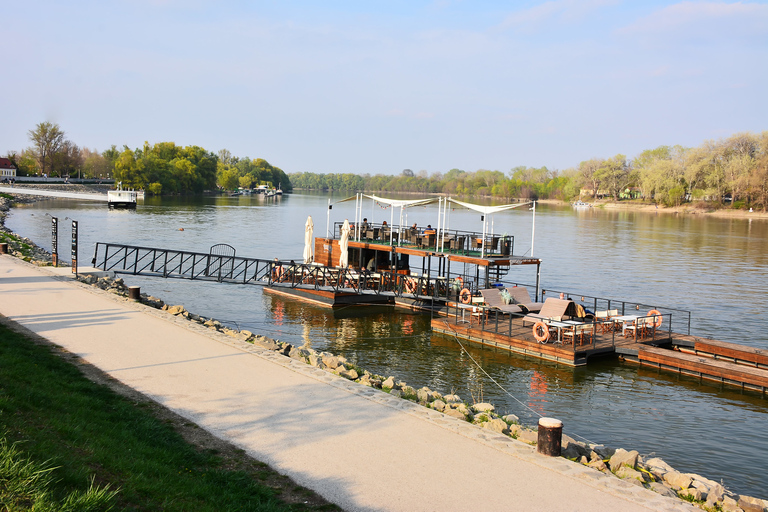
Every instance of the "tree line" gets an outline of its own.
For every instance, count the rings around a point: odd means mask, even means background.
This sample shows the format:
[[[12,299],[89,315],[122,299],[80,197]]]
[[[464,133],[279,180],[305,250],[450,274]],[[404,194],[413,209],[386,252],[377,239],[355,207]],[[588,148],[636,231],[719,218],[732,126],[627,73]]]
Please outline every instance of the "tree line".
[[[698,200],[721,204],[730,203],[737,207],[768,209],[768,130],[759,134],[745,132],[690,148],[679,146],[662,146],[644,151],[631,160],[622,154],[607,158],[593,158],[563,171],[521,166],[512,168],[508,173],[486,170],[470,172],[454,168],[444,174],[405,169],[398,175],[292,173],[290,177],[295,189],[435,193],[463,196],[487,196],[505,199],[559,199],[568,201],[580,198],[609,198],[615,201],[638,199],[671,206]]]
[[[106,179],[113,178],[127,187],[145,190],[151,194],[194,194],[216,189],[235,190],[239,187],[252,188],[258,185],[281,186],[284,191],[292,191],[291,179],[280,168],[270,165],[266,160],[236,157],[224,148],[215,154],[197,146],[178,146],[172,142],[163,142],[152,145],[146,142],[142,148],[130,149],[127,145],[120,150],[114,145],[102,152],[79,147],[67,138],[65,133],[56,123],[42,122],[28,132],[31,146],[19,152],[9,151],[7,157],[17,169],[18,176],[74,177],[88,179]]]

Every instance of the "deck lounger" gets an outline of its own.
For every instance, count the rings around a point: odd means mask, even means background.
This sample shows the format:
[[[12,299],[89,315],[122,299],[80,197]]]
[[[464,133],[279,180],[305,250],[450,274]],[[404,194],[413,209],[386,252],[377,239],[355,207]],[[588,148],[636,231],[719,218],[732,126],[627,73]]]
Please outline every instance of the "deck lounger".
[[[561,319],[566,316],[574,316],[576,310],[575,305],[571,300],[551,298],[547,298],[539,313],[528,313],[523,319],[523,325],[527,322],[534,323],[541,320],[545,320],[557,318]]]
[[[484,289],[480,291],[484,301],[489,307],[500,310],[504,313],[522,313],[523,311],[519,306],[512,304],[505,304],[499,289],[494,288],[492,289]]]
[[[541,303],[535,302],[531,299],[527,288],[520,286],[506,288],[512,297],[515,304],[519,304],[525,307],[529,312],[534,313],[540,312],[545,303]]]

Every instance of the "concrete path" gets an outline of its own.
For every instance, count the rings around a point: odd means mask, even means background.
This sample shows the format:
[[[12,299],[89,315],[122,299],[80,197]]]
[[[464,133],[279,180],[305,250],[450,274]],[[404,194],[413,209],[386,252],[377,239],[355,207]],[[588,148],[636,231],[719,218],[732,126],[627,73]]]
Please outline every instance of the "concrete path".
[[[11,194],[19,194],[54,197],[59,198],[89,200],[93,201],[108,202],[108,197],[106,194],[90,193],[63,192],[50,190],[40,190],[22,187],[16,188],[17,187],[2,186],[0,188],[0,192]]]
[[[688,505],[561,458],[538,456],[533,447],[344,379],[167,314],[77,282],[6,255],[0,255],[0,313],[70,351],[221,438],[226,439],[348,511],[465,511],[474,509],[560,511],[622,510],[627,511],[693,510]]]

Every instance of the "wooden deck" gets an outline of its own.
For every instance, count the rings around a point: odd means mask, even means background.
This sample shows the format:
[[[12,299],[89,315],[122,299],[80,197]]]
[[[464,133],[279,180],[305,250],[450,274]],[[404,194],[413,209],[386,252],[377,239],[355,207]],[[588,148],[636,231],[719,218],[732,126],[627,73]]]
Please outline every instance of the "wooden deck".
[[[643,365],[656,367],[661,369],[736,386],[757,391],[764,393],[768,392],[768,369],[747,366],[711,357],[686,353],[676,350],[646,346],[639,347],[638,362]]]
[[[656,332],[653,338],[640,339],[626,338],[617,332],[600,333],[596,324],[590,336],[576,340],[575,347],[572,342],[563,340],[549,340],[545,343],[537,342],[533,335],[532,323],[520,317],[506,315],[495,318],[483,319],[469,309],[464,309],[464,318],[452,316],[432,318],[432,331],[490,346],[573,366],[584,366],[592,355],[622,353],[636,354],[640,346],[647,343],[659,344],[668,343],[670,339],[667,332]]]

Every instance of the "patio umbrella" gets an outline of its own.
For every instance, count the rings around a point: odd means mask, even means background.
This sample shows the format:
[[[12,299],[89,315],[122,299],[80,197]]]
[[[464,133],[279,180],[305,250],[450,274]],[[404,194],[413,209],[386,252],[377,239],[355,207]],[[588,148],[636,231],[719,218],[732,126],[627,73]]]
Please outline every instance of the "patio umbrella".
[[[340,253],[339,266],[344,268],[348,266],[348,242],[351,229],[349,223],[348,219],[345,219],[341,230],[341,234],[339,243],[341,254]]]
[[[313,221],[311,216],[308,216],[305,226],[305,243],[303,255],[305,265],[313,261],[314,252],[313,241],[313,230],[314,226]]]

